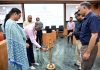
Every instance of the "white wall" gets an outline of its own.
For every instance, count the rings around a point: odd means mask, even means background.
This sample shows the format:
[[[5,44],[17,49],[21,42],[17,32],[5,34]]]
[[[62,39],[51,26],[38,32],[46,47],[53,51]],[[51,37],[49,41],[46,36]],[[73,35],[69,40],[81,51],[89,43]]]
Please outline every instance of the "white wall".
[[[4,23],[4,20],[7,13],[13,8],[17,8],[21,10],[22,12],[22,8],[21,4],[4,4],[0,5],[0,24]],[[20,17],[19,21],[16,22],[21,23],[23,22],[23,20],[22,15],[21,18]]]
[[[76,12],[79,5],[80,4],[66,4],[66,21],[69,21],[69,18],[72,17],[73,17],[73,20],[76,20],[74,14]]]
[[[25,17],[27,18],[28,15],[32,15],[33,19],[33,22],[35,22],[35,18],[38,17],[40,17],[41,21],[42,23],[43,21],[44,27],[46,26],[57,25],[55,26],[59,27],[59,25],[64,25],[64,8],[63,4],[24,4],[25,10]]]

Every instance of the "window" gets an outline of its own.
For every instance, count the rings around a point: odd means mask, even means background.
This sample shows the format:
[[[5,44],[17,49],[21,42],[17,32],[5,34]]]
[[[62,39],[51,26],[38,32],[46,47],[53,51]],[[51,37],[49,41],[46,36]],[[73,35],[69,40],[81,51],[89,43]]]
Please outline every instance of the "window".
[[[21,10],[22,12],[22,9],[21,4],[4,4],[0,5],[0,24],[4,23],[4,20],[7,13],[13,8],[17,8]],[[18,23],[22,23],[23,21],[22,14],[21,17],[19,20],[19,21],[16,22]]]
[[[40,17],[41,23],[42,21],[45,29],[45,25],[46,26],[56,25],[56,27],[59,27],[59,25],[64,25],[64,9],[63,4],[24,4],[25,10],[25,17],[26,19],[28,15],[32,15],[33,19],[33,22],[37,21],[36,20],[35,21],[36,17]]]
[[[80,4],[66,4],[66,21],[69,21],[69,18],[72,17],[73,17],[73,20],[76,20],[74,14],[76,12],[79,5]]]

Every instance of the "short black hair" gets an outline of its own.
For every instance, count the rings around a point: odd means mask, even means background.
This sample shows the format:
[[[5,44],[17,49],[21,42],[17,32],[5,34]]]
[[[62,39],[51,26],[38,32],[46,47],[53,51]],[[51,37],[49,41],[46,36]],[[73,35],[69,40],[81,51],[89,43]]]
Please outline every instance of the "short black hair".
[[[82,2],[81,1],[80,6],[85,6],[89,9],[91,9],[91,3],[89,2]]]
[[[77,10],[74,14],[74,15],[78,14],[78,12]]]
[[[72,18],[73,20],[73,17],[69,17]]]
[[[12,8],[8,14],[6,14],[4,21],[4,28],[5,30],[6,21],[10,18],[13,13],[20,14],[22,12],[17,8]]]
[[[73,14],[78,16],[82,15],[80,14],[79,11],[77,11]]]

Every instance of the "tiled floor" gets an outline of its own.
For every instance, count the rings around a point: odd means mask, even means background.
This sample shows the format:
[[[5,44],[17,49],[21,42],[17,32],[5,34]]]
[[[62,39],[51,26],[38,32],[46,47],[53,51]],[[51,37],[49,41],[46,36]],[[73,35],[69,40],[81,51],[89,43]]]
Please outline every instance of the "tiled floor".
[[[72,49],[68,43],[67,45],[67,39],[65,38],[58,38],[54,46],[53,51],[53,56],[52,60],[53,58],[53,63],[54,63],[56,67],[55,70],[77,70],[77,67],[74,66],[75,60],[75,46],[73,45]],[[38,51],[35,47],[34,50],[35,54],[34,52],[36,61],[37,62],[41,65],[37,66],[35,66],[36,68],[36,70],[48,70],[46,69],[48,62],[49,64],[49,52],[42,52]],[[92,70],[100,70],[100,57],[97,57],[96,61],[95,62],[94,66]]]

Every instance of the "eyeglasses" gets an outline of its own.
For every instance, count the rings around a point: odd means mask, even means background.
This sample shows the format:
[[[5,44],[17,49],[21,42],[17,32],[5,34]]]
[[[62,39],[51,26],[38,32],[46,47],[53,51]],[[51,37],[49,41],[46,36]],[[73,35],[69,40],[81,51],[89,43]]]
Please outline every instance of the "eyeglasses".
[[[78,12],[80,11],[79,9]]]
[[[81,16],[81,14],[76,14],[75,17],[77,17]]]
[[[77,16],[81,16],[81,14],[77,14]]]

